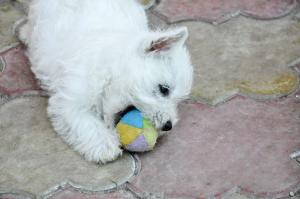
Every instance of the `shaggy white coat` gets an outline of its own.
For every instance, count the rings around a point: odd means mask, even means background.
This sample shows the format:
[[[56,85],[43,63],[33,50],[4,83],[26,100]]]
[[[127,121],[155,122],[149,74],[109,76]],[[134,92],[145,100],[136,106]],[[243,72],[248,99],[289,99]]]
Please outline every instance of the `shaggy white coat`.
[[[141,5],[134,0],[34,0],[30,7],[27,23],[21,27],[19,34],[20,39],[28,46],[28,54],[34,74],[41,82],[43,88],[49,91],[50,96],[48,110],[48,114],[57,133],[62,136],[65,141],[88,160],[102,162],[112,161],[121,154],[119,139],[115,129],[114,121],[117,113],[132,105],[137,108],[160,129],[167,121],[171,121],[174,125],[177,121],[177,104],[190,93],[192,82],[192,67],[188,53],[184,45],[188,33],[186,28],[179,28],[163,31],[151,31],[148,27],[146,15]],[[163,95],[159,89],[160,84],[169,87],[169,95]]]

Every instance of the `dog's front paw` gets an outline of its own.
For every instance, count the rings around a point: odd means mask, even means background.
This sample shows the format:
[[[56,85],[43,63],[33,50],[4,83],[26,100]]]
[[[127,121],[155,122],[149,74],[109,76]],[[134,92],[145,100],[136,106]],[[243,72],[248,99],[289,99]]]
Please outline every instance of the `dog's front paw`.
[[[99,158],[98,162],[100,163],[104,163],[112,161],[116,159],[121,155],[122,155],[122,151],[119,146],[120,145],[111,144],[107,143],[102,146],[98,153],[98,158]]]
[[[104,163],[102,164],[115,160],[119,156],[122,154],[122,150],[120,149],[120,145],[119,140],[117,136],[110,136],[102,139],[100,143],[95,144],[93,148],[90,149],[88,153],[85,154],[85,158],[90,161],[96,161],[94,162]]]

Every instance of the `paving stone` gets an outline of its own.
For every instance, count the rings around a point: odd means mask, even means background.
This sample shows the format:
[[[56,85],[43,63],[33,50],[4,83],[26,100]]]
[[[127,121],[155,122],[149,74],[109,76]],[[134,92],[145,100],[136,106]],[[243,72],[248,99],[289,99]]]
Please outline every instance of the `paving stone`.
[[[216,23],[220,23],[225,21],[235,16],[240,14],[260,19],[271,19],[286,15],[287,14],[296,7],[298,1],[294,0],[230,0],[222,1],[224,0],[192,0],[194,1],[186,0],[161,0],[157,7],[155,8],[155,12],[159,15],[163,17],[167,22],[172,23],[181,21],[192,20],[199,20]]]
[[[36,196],[31,195],[27,193],[5,193],[4,191],[2,194],[0,190],[0,199],[32,199]]]
[[[121,189],[121,190],[114,191],[103,193],[104,192],[98,193],[91,193],[93,192],[87,193],[83,193],[80,191],[68,188],[62,191],[61,191],[50,197],[48,198],[51,199],[135,199],[136,197],[131,193],[127,191]]]
[[[251,199],[252,197],[251,198],[241,194],[237,193],[233,194],[227,197],[223,198],[224,199]]]
[[[298,13],[294,15],[294,17],[295,19],[300,20],[300,12],[298,12]]]
[[[1,61],[0,67],[4,64],[2,73],[0,69],[0,92],[7,95],[12,95],[26,91],[36,91],[40,90],[40,89],[36,81],[32,72],[31,72],[28,60],[24,53],[24,50],[22,46],[18,46],[1,53],[0,54],[0,63]]]
[[[22,11],[26,11],[24,12],[27,13],[29,8],[29,6],[32,0],[14,0],[19,3],[20,6],[21,4],[21,8],[24,10]]]
[[[146,12],[148,19],[148,24],[151,29],[155,30],[160,29],[160,30],[163,29],[167,29],[168,27],[168,26],[162,19],[155,15],[150,11],[148,11]]]
[[[295,90],[299,84],[299,78],[297,73],[289,67],[291,62],[299,58],[300,44],[300,21],[291,20],[289,16],[281,19],[268,21],[259,21],[243,17],[238,17],[226,23],[216,26],[210,24],[197,22],[188,22],[180,24],[188,27],[190,36],[187,43],[192,55],[192,61],[195,67],[195,78],[192,98],[197,101],[205,102],[211,104],[217,104],[239,93],[258,99],[269,99],[287,95]]]
[[[300,120],[299,116],[300,106],[296,99],[292,97],[277,101],[259,102],[243,97],[237,97],[217,107],[211,107],[201,104],[185,104],[180,107],[181,120],[176,128],[168,135],[161,138],[154,151],[139,155],[142,167],[140,174],[132,181],[133,185],[141,190],[156,193],[165,192],[167,196],[176,198],[187,197],[194,198],[216,196],[234,187],[238,186],[258,196],[274,198],[282,194],[288,195],[289,191],[300,185],[300,168],[298,164],[289,158],[289,154],[300,147]]]
[[[0,48],[0,52],[4,49],[16,43],[17,43],[17,38],[12,34],[13,30],[13,26],[15,22],[23,16],[23,13],[14,6],[13,5],[13,1],[7,1],[9,0],[0,2]]]
[[[0,73],[4,71],[6,64],[3,58],[1,56],[0,58]]]
[[[0,107],[0,190],[8,191],[13,190],[20,190],[39,195],[47,193],[48,189],[55,190],[59,184],[62,186],[69,183],[74,187],[94,191],[100,191],[104,189],[112,188],[125,182],[133,176],[136,171],[136,164],[134,158],[130,155],[126,153],[117,161],[103,166],[85,161],[82,157],[65,144],[60,137],[52,129],[46,115],[46,110],[47,98],[35,97],[29,97],[17,98],[6,103]]]
[[[251,199],[249,198],[253,199],[258,197],[255,197],[252,193],[252,195],[248,193],[249,194],[244,193],[240,193],[242,192],[241,188],[237,187],[235,187],[223,193],[221,193],[215,196],[216,198],[225,199]]]

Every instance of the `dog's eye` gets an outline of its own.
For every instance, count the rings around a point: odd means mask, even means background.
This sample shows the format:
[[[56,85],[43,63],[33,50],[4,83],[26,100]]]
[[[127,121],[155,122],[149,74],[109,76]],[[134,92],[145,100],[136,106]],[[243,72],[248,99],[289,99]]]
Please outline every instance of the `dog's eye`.
[[[169,94],[169,87],[170,86],[166,85],[159,84],[159,89],[162,95],[164,96],[168,96]]]

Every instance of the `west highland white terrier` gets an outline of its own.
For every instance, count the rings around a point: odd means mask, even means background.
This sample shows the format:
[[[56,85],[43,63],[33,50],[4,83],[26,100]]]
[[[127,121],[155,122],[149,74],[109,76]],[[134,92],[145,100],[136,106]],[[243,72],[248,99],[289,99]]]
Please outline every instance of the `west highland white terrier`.
[[[30,7],[27,21],[19,30],[19,37],[28,47],[27,51],[32,67],[32,71],[41,82],[41,86],[49,92],[48,114],[55,130],[71,146],[88,160],[104,163],[116,159],[122,152],[115,126],[122,116],[127,111],[135,107],[141,111],[143,115],[151,120],[160,133],[171,130],[178,120],[177,115],[177,104],[189,95],[192,84],[193,68],[190,62],[189,54],[184,44],[188,34],[186,27],[154,31],[149,29],[144,9],[136,0],[33,0]]]

